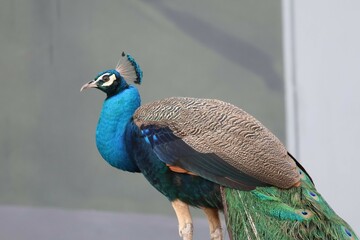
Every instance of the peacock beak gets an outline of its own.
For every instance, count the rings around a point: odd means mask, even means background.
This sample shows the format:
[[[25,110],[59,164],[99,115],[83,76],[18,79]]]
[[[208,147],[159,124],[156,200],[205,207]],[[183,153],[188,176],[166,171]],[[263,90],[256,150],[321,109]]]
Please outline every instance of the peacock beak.
[[[85,84],[81,87],[80,92],[84,90],[85,89],[92,88],[96,88],[97,86],[97,85],[94,80],[91,81]]]

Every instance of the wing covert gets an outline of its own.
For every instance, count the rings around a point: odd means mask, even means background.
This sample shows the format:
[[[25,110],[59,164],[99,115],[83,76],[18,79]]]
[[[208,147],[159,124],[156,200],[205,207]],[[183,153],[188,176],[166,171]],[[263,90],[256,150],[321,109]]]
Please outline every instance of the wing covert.
[[[153,150],[160,159],[163,162],[171,166],[177,166],[201,176],[207,179],[228,187],[245,190],[251,190],[258,186],[266,186],[268,185],[242,172],[229,164],[214,153],[202,153],[195,150],[180,138],[174,135],[171,129],[167,127],[158,127],[154,125],[141,126],[142,137],[152,146]]]
[[[144,105],[137,110],[133,116],[135,124],[142,129],[157,129],[164,132],[163,138],[171,141],[158,146],[159,155],[174,151],[168,148],[186,149],[191,148],[194,152],[192,156],[199,154],[198,159],[203,159],[190,164],[205,171],[204,163],[218,168],[217,173],[226,178],[235,173],[248,176],[260,182],[283,188],[288,188],[299,182],[300,177],[293,159],[288,155],[285,147],[271,132],[252,116],[234,105],[213,99],[181,98],[174,97],[157,101]],[[211,171],[210,167],[206,167],[206,171]],[[179,141],[176,145],[170,142]],[[222,168],[226,167],[226,171]]]

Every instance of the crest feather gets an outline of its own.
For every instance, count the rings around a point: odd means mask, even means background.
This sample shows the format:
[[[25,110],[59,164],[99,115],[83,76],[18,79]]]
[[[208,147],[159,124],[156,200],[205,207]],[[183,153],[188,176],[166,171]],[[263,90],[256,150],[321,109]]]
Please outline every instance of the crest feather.
[[[139,65],[138,64],[131,55],[123,53],[122,51],[122,56],[119,61],[115,69],[115,70],[119,72],[122,77],[127,81],[132,81],[137,84],[141,84],[143,73]]]

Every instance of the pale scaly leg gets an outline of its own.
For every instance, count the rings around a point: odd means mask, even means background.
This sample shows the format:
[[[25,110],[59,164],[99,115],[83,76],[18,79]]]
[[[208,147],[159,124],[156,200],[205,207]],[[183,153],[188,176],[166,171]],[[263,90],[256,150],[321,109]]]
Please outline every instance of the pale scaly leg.
[[[177,199],[172,202],[172,205],[175,211],[178,220],[179,226],[179,232],[180,238],[181,236],[183,240],[192,240],[193,234],[193,227],[192,220],[189,208],[189,206],[185,203]]]
[[[213,240],[223,240],[221,224],[219,216],[218,210],[213,208],[202,208],[207,217],[209,225],[210,233],[210,239]]]

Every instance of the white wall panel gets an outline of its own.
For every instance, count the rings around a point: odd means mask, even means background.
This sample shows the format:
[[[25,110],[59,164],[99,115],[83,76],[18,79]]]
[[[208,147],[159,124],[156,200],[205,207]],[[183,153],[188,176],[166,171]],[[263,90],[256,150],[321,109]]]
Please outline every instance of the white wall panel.
[[[312,176],[318,189],[337,213],[342,217],[359,233],[360,225],[360,208],[359,204],[360,192],[359,180],[360,156],[360,55],[360,1],[353,0],[341,1],[319,0],[315,1],[305,0],[297,1],[283,0],[284,32],[284,48],[287,104],[287,133],[288,145]]]

